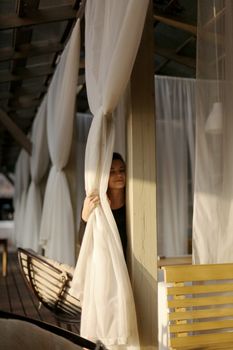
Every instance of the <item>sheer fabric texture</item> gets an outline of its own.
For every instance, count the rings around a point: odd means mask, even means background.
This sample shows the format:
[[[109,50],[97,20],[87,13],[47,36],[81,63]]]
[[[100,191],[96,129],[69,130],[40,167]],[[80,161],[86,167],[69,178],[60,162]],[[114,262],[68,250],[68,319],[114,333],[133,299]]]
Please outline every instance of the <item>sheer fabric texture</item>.
[[[112,114],[125,90],[128,83],[141,37],[148,3],[147,1],[135,0],[126,1],[122,0],[95,1],[87,0],[85,18],[86,22],[85,35],[86,57],[86,80],[88,99],[91,111],[94,116],[88,136],[85,159],[85,187],[87,195],[97,190],[100,197],[101,205],[96,208],[89,218],[73,278],[72,292],[81,299],[82,306],[81,325],[81,335],[94,341],[100,339],[109,348],[120,347],[139,347],[136,315],[133,295],[119,235],[109,204],[106,194],[114,144],[115,124]]]
[[[183,255],[188,253],[188,243],[189,225],[191,225],[189,218],[189,203],[192,203],[193,197],[193,192],[192,188],[194,173],[194,166],[195,114],[196,110],[195,101],[195,91],[196,83],[194,79],[155,76],[155,95],[156,117],[156,137],[157,175],[157,209],[158,231],[158,255],[163,256],[176,256]]]
[[[78,232],[81,217],[81,213],[85,196],[84,172],[85,166],[85,151],[88,134],[93,117],[91,114],[79,113],[77,113],[76,118],[77,140],[77,172],[76,170],[77,178],[78,190],[77,197],[77,215],[76,213],[77,221],[77,226],[78,224],[77,230]],[[78,239],[79,241],[79,236]]]
[[[63,169],[67,163],[70,151],[73,132],[73,127],[75,111],[75,104],[80,54],[80,24],[78,19],[71,36],[61,56],[48,91],[47,104],[47,122],[48,144],[52,165],[49,175],[45,194],[40,233],[40,241],[45,250],[45,255],[57,261],[71,265],[75,265],[74,219],[67,179]]]
[[[233,164],[232,159],[233,139],[232,135],[233,125],[232,111],[233,107],[232,91],[233,69],[233,24],[232,20],[233,6],[232,1],[224,0],[208,1],[199,1],[198,26],[197,79],[197,120],[196,143],[196,161],[195,184],[193,230],[193,255],[195,263],[208,263],[233,262],[232,250],[233,240],[232,230],[233,226]]]
[[[32,154],[30,157],[30,165],[31,183],[28,190],[26,204],[25,216],[25,220],[23,228],[24,230],[22,246],[24,248],[30,248],[35,251],[39,251],[39,236],[41,219],[42,209],[42,203],[40,183],[48,168],[49,164],[49,158],[48,145],[46,135],[47,98],[45,97],[41,104],[34,121],[32,129],[32,134],[31,138],[32,144]]]
[[[30,180],[30,172],[29,155],[23,148],[20,153],[16,164],[15,173],[15,184],[14,207],[14,241],[17,246],[22,246],[24,237],[24,230],[23,230],[25,219],[26,201],[28,188]]]

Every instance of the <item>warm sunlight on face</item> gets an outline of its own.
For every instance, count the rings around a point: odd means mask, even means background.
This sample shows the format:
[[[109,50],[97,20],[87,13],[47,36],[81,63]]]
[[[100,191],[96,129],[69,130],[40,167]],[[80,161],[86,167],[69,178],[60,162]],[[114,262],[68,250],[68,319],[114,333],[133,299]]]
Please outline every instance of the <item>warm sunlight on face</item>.
[[[125,182],[126,178],[125,173],[125,164],[119,159],[114,159],[111,166],[109,178],[108,187],[110,189],[121,189],[125,187]]]

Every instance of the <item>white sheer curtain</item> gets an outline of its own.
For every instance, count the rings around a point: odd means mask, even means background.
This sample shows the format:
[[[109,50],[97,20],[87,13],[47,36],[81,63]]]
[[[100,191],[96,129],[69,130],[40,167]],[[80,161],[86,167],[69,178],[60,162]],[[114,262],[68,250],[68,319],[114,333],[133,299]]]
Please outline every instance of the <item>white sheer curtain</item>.
[[[32,131],[31,142],[32,140],[32,154],[30,158],[30,165],[31,183],[28,190],[26,204],[24,229],[22,247],[26,248],[30,248],[36,251],[40,250],[39,249],[39,236],[41,219],[42,209],[42,200],[41,195],[40,182],[45,174],[48,168],[49,164],[49,156],[47,138],[46,127],[47,105],[47,98],[45,97],[42,102],[39,108],[33,124]]]
[[[126,121],[128,114],[129,116],[130,100],[130,86],[128,85],[126,89],[124,94],[121,97],[117,105],[117,106],[113,112],[113,116],[115,125],[115,135],[114,152],[118,152],[122,155],[123,159],[126,159]]]
[[[14,207],[14,239],[16,246],[20,246],[23,244],[24,232],[23,227],[24,227],[27,192],[30,179],[30,174],[29,155],[23,148],[20,152],[16,165],[15,172],[15,184]]]
[[[134,0],[127,1],[123,0],[93,1],[87,0],[86,7],[86,22],[85,35],[86,57],[86,79],[88,98],[91,111],[94,116],[88,137],[85,161],[85,187],[88,195],[95,190],[99,192],[101,203],[89,218],[74,275],[72,287],[72,292],[80,298],[82,304],[81,327],[81,335],[94,341],[100,339],[107,347],[124,346],[138,347],[138,341],[137,324],[133,296],[118,231],[107,198],[106,193],[114,143],[114,135],[115,127],[112,113],[124,92],[130,76],[142,33],[148,1]]]
[[[156,117],[156,131],[157,181],[157,209],[158,231],[158,255],[163,256],[176,256],[188,254],[189,209],[189,202],[192,202],[192,189],[194,170],[194,151],[195,115],[196,111],[195,100],[195,89],[196,83],[194,79],[180,78],[159,76],[155,76],[155,95]]]
[[[193,254],[195,263],[210,263],[233,262],[232,248],[233,244],[233,164],[232,158],[233,142],[233,120],[232,116],[233,104],[232,92],[233,70],[233,23],[232,19],[233,9],[233,2],[228,0],[210,0],[198,2],[198,27],[197,76],[197,118],[196,141],[196,161],[195,184],[193,230]]]
[[[78,75],[80,51],[80,22],[78,19],[71,36],[62,54],[48,91],[47,127],[49,151],[52,163],[45,194],[40,233],[40,241],[45,250],[45,255],[48,257],[63,263],[74,265],[75,261],[74,221],[74,217],[67,180],[63,170],[68,160],[73,132],[73,127],[75,111],[75,105]]]
[[[77,226],[78,224],[77,230],[79,227],[81,216],[81,212],[83,204],[83,201],[85,197],[84,171],[85,163],[85,151],[87,139],[90,127],[93,117],[91,114],[83,113],[77,113],[76,117],[77,135],[77,182],[78,186],[77,191]]]

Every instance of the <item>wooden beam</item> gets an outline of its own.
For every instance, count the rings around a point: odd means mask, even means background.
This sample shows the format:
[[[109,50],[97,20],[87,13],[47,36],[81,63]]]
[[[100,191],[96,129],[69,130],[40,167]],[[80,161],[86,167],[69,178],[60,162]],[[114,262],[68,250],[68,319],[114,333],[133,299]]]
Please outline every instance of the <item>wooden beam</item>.
[[[27,26],[31,26],[48,23],[60,21],[64,21],[72,19],[76,19],[77,11],[72,8],[72,6],[61,6],[57,7],[49,8],[34,11],[30,13],[30,17],[25,17],[21,18],[16,15],[8,15],[0,16],[0,30],[12,29]]]
[[[12,120],[8,115],[6,112],[1,109],[0,110],[0,121],[5,127],[16,141],[19,145],[21,145],[31,156],[32,148],[32,144],[31,142],[23,132]]]
[[[175,51],[177,53],[180,51],[192,41],[196,40],[197,39],[193,36],[190,36],[190,37],[186,39],[183,43],[178,46]]]
[[[1,172],[12,185],[14,186],[14,181],[9,174],[5,168],[1,168]]]
[[[42,76],[46,76],[53,73],[54,72],[54,68],[46,65],[47,66],[43,66],[34,68],[18,68],[16,72],[13,74],[9,72],[2,72],[0,76],[0,83],[13,81],[17,81],[22,80],[31,79]]]
[[[193,25],[176,20],[169,17],[167,17],[155,14],[154,17],[155,20],[175,28],[180,29],[187,32],[191,33],[196,36],[197,34],[197,27]]]
[[[33,88],[31,86],[30,90],[29,88],[23,88],[21,87],[15,90],[13,94],[13,92],[5,91],[0,91],[0,100],[4,100],[11,99],[16,98],[14,99],[20,98],[24,99],[25,98],[29,98],[34,99],[35,97],[36,96],[47,91],[47,89],[45,86],[41,86],[39,85]]]
[[[177,54],[174,50],[169,49],[156,46],[156,51],[155,49],[156,54],[166,58],[166,59],[174,61],[178,63],[186,66],[192,69],[195,69],[196,67],[196,61],[195,59],[190,57],[186,57],[182,55]]]
[[[40,105],[41,99],[26,99],[24,100],[23,98],[19,100],[15,99],[12,99],[10,102],[10,103],[5,109],[6,112],[15,111],[17,111],[23,109],[29,109],[38,107]]]
[[[54,53],[58,53],[62,51],[64,47],[64,45],[59,43],[46,43],[46,45],[34,45],[28,44],[20,45],[17,51],[9,47],[0,49],[0,61],[16,60],[34,56],[44,55]]]
[[[17,0],[16,8],[16,12],[19,17],[24,17],[24,16],[29,14],[32,10],[38,9],[40,1],[41,0]]]

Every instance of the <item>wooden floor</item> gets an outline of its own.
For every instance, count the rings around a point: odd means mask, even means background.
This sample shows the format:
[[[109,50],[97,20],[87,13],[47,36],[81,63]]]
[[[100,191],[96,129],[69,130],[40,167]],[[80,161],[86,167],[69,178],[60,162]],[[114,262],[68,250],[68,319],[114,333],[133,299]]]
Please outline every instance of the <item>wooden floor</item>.
[[[6,277],[3,277],[1,273],[2,269],[0,256],[0,310],[28,317],[53,324],[54,325],[71,331],[79,334],[79,323],[71,324],[66,324],[61,322],[55,318],[54,314],[43,306],[39,307],[39,303],[37,298],[34,295],[28,288],[22,276],[20,271],[16,252],[9,252],[8,255],[8,273]]]

